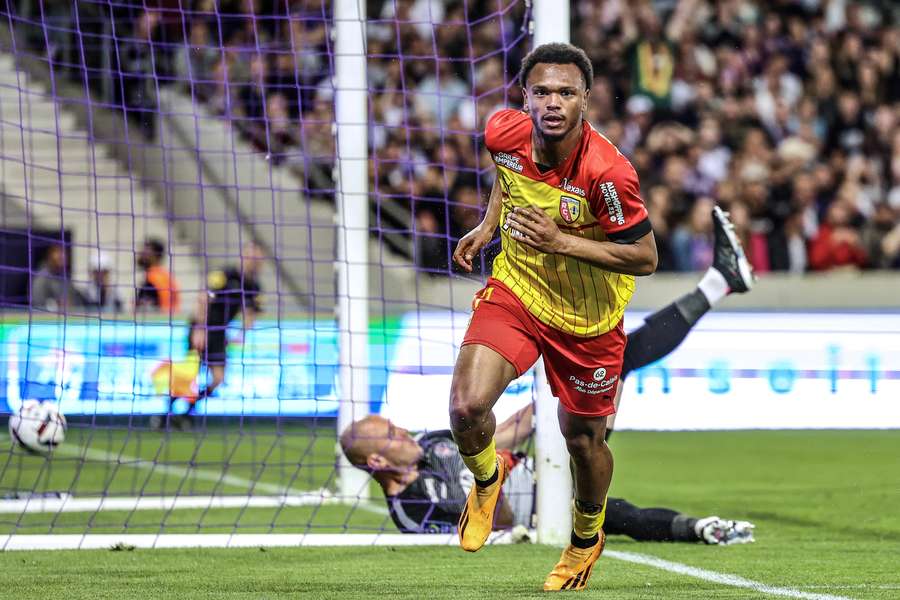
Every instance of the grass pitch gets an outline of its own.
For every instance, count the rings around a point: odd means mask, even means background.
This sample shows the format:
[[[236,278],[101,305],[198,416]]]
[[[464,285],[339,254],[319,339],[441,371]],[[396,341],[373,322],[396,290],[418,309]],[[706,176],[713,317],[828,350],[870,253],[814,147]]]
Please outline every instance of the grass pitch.
[[[612,493],[643,506],[667,506],[699,517],[710,514],[753,520],[757,525],[757,544],[719,548],[700,545],[635,543],[623,538],[611,538],[607,549],[637,553],[781,588],[799,598],[900,598],[900,433],[891,431],[748,432],[668,433],[618,432],[612,441],[617,464]],[[13,552],[0,553],[0,598],[382,598],[537,598],[543,578],[558,558],[558,548],[522,545],[486,548],[473,556],[454,548],[339,548]],[[159,435],[144,431],[72,429],[63,452],[49,461],[16,453],[5,456],[0,467],[0,493],[9,494],[16,490],[67,491],[82,497],[107,489],[116,495],[246,493],[243,481],[302,490],[329,486],[333,473],[334,437],[303,427],[279,430],[265,425],[238,433],[225,427],[202,434]],[[309,532],[392,528],[383,515],[343,505],[304,508],[9,514],[0,515],[3,533],[66,533]],[[738,588],[604,556],[583,598],[774,598],[772,590]],[[209,477],[227,463],[229,478]]]

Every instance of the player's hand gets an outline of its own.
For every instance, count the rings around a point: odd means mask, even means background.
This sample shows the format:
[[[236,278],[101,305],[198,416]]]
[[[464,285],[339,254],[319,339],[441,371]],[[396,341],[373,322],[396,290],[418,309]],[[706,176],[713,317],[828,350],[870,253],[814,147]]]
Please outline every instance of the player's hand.
[[[545,211],[532,206],[515,208],[507,214],[507,222],[511,230],[510,234],[518,241],[522,242],[542,252],[553,254],[558,253],[563,249],[564,235],[556,224]]]
[[[467,272],[472,272],[473,268],[472,261],[478,254],[491,240],[493,236],[493,230],[489,231],[480,224],[460,239],[456,248],[453,254],[453,261],[461,267]]]

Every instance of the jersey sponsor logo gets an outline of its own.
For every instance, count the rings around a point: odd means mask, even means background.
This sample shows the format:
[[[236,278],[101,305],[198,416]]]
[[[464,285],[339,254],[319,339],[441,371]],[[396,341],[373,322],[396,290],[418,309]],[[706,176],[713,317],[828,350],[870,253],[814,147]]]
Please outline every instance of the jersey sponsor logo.
[[[561,196],[560,200],[559,209],[560,215],[565,222],[570,224],[576,222],[581,215],[581,204],[578,199],[566,196]]]
[[[619,225],[624,225],[625,221],[623,210],[617,191],[613,182],[602,182],[600,187],[609,215],[610,221]]]
[[[569,376],[569,382],[575,391],[591,395],[605,394],[613,390],[618,379],[618,374],[607,378],[608,373],[605,368],[601,367],[594,371],[593,376],[594,381],[586,381],[574,376]]]
[[[582,188],[576,186],[570,182],[568,178],[564,178],[562,183],[560,187],[567,192],[578,195],[585,198],[586,194]]]
[[[503,166],[519,173],[523,172],[523,166],[518,157],[503,152],[499,152],[494,155],[494,160],[497,165]]]
[[[453,448],[446,444],[437,444],[434,448],[435,455],[441,458],[446,458],[452,456],[457,450]]]

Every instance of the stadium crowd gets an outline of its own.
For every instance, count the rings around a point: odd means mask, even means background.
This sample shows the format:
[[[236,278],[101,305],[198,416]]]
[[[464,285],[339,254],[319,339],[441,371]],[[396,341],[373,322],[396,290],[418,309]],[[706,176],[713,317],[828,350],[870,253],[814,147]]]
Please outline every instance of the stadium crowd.
[[[572,42],[586,49],[596,69],[588,120],[630,158],[638,171],[660,251],[660,270],[690,271],[707,268],[712,260],[711,204],[729,209],[756,271],[820,271],[838,268],[900,268],[900,8],[895,2],[834,0],[602,0],[573,3]],[[417,263],[435,273],[447,273],[454,241],[477,223],[491,185],[493,168],[479,136],[487,117],[500,107],[522,103],[514,72],[528,46],[524,1],[369,0],[368,40],[373,194],[380,208],[394,207],[409,216],[403,227],[414,236]],[[177,10],[161,0],[130,10],[131,32],[117,36],[119,62],[111,69],[124,80],[122,103],[151,132],[156,85],[177,82],[235,125],[272,160],[303,171],[310,195],[333,195],[330,175],[334,157],[331,17],[329,0],[198,0]]]
[[[82,285],[75,284],[70,277],[71,257],[65,242],[52,242],[42,249],[32,249],[39,258],[39,267],[29,278],[28,305],[35,309],[51,312],[84,311],[113,315],[125,313],[126,308],[132,308],[134,313],[158,314],[171,316],[177,314],[180,308],[180,293],[178,283],[166,267],[166,246],[160,239],[147,238],[136,257],[136,265],[141,274],[141,279],[135,290],[133,307],[127,307],[116,286],[111,283],[112,259],[105,251],[94,251],[89,253],[89,280]]]

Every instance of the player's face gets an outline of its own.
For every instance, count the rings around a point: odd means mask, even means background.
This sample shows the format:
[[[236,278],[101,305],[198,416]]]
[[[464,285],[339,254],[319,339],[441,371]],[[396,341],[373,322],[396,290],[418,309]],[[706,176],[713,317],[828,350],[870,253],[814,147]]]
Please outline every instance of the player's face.
[[[254,276],[259,270],[261,266],[263,258],[261,249],[254,244],[250,243],[242,249],[241,263],[243,271]]]
[[[419,445],[406,429],[399,427],[388,421],[384,434],[384,439],[382,445],[378,453],[385,457],[392,465],[401,467],[410,466],[418,462],[421,456],[422,451]]]
[[[582,116],[586,108],[588,95],[581,72],[575,64],[557,64],[539,63],[530,71],[524,91],[526,109],[529,113],[536,129],[545,139],[556,140],[562,139],[573,130],[581,126]]]

